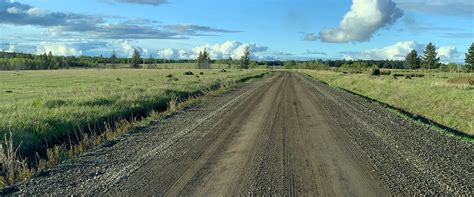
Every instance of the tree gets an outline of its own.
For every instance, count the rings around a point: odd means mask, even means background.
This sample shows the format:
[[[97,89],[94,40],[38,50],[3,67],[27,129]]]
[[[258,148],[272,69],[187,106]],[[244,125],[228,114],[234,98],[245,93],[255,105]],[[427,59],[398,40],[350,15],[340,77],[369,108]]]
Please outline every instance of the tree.
[[[226,60],[226,64],[228,65],[228,69],[230,69],[233,61],[232,57],[228,56],[230,57]]]
[[[474,43],[472,43],[469,48],[467,53],[465,55],[465,61],[467,70],[471,71],[474,70]]]
[[[204,51],[200,51],[199,55],[198,56],[198,68],[201,69],[208,69],[210,68],[210,64],[211,60],[209,56],[209,54],[206,50],[205,48]]]
[[[407,55],[405,61],[406,66],[410,69],[418,69],[420,65],[420,61],[421,61],[418,55],[416,50],[411,50]]]
[[[438,56],[437,58],[437,53],[435,45],[434,45],[430,42],[426,47],[424,51],[424,56],[422,57],[423,65],[425,68],[429,69],[436,68],[439,66],[440,62],[440,58]]]
[[[116,62],[117,58],[115,50],[113,50],[112,54],[110,60],[111,58],[112,68],[116,68]]]
[[[48,70],[53,68],[54,60],[53,61],[54,57],[51,51],[50,50],[46,58],[48,69]]]
[[[240,68],[243,69],[248,69],[250,64],[250,48],[247,46],[244,51],[244,55],[241,57],[240,64]]]
[[[285,69],[295,69],[297,66],[296,61],[292,60],[288,60],[284,62],[284,65]]]
[[[132,63],[131,61],[132,65],[131,63],[132,68],[138,68],[141,61],[141,57],[140,52],[136,49],[135,48],[132,56]]]

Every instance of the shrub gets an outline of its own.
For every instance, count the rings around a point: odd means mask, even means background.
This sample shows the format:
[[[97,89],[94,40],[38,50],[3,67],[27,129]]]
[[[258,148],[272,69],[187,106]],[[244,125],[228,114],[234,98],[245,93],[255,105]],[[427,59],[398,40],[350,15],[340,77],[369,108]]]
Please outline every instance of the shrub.
[[[371,70],[370,68],[369,75],[372,76],[380,76],[381,74],[380,69],[376,68],[372,68]]]

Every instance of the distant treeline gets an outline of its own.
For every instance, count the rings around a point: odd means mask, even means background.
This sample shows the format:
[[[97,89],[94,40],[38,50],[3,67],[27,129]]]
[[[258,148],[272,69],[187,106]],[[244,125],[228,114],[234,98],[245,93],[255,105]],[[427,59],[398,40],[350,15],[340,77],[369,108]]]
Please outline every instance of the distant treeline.
[[[78,57],[72,56],[54,56],[51,52],[39,55],[11,52],[0,52],[0,70],[50,70],[57,69],[80,68],[86,68],[103,67],[106,65],[112,66],[118,64],[131,64],[132,58],[104,57],[82,56]],[[163,59],[145,58],[140,61],[141,64],[152,64],[175,63],[193,63],[197,61],[193,60],[171,60]]]
[[[325,60],[321,59],[313,60],[262,61],[255,61],[248,59],[250,51],[246,51],[247,55],[239,59],[235,60],[231,58],[216,60],[211,60],[207,52],[201,52],[197,60],[192,59],[176,60],[141,57],[140,53],[136,49],[132,58],[120,58],[115,55],[115,50],[111,57],[93,56],[82,56],[78,57],[70,56],[54,56],[51,52],[38,55],[10,52],[0,52],[0,70],[40,70],[57,69],[80,68],[116,68],[118,64],[133,68],[141,68],[146,66],[146,68],[157,68],[149,65],[153,65],[169,63],[194,63],[198,65],[198,68],[210,68],[210,64],[228,65],[228,68],[259,68],[278,67],[288,69],[314,69],[321,70],[338,69],[353,72],[360,72],[372,68],[401,69],[436,69],[444,71],[454,71],[462,69],[466,71],[472,71],[474,63],[474,43],[471,47],[466,55],[466,64],[462,65],[453,63],[447,64],[441,63],[437,54],[435,47],[431,43],[426,47],[424,56],[419,56],[414,49],[407,56],[405,60]]]
[[[77,68],[86,68],[103,67],[104,65],[121,64],[131,64],[133,58],[121,58],[83,56],[78,57],[70,56],[55,56],[51,53],[38,55],[10,52],[0,52],[0,70],[43,70],[54,69]],[[404,61],[386,60],[360,60],[356,61],[348,60],[320,60],[298,61],[293,60],[283,61],[250,61],[251,67],[281,66],[290,69],[296,68],[305,69],[322,69],[332,67],[354,66],[363,67],[367,67],[370,65],[377,65],[381,68],[396,68],[401,69],[405,68]],[[196,60],[176,60],[166,59],[144,58],[140,60],[140,64],[153,64],[176,63],[196,63]],[[224,59],[222,60],[210,60],[210,64],[223,64],[236,65],[240,63],[240,60]]]

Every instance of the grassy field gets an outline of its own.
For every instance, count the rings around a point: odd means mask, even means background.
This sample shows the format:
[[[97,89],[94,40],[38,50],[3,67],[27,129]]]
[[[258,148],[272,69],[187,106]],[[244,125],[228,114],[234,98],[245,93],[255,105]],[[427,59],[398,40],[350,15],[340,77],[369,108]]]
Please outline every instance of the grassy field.
[[[0,72],[0,133],[2,137],[5,132],[13,131],[16,143],[22,141],[22,147],[31,148],[48,141],[66,137],[70,133],[123,118],[153,109],[166,107],[171,98],[206,89],[216,84],[234,81],[265,72],[261,70],[233,70],[223,73],[218,70],[192,70],[196,75],[203,71],[204,75],[185,76],[183,73],[188,70],[176,69],[172,70],[118,69],[91,69],[89,70],[65,70],[43,71]],[[170,73],[173,77],[167,77]]]
[[[453,79],[460,77],[457,73],[431,73],[424,77],[420,78],[406,79],[402,77],[395,79],[391,76],[370,77],[366,74],[344,74],[336,72],[326,71],[313,71],[305,70],[304,73],[308,74],[317,79],[325,82],[333,86],[343,88],[404,110],[414,114],[421,115],[432,120],[470,135],[474,135],[474,85],[467,83],[452,83]],[[461,77],[469,77],[469,74],[461,74]]]
[[[197,63],[162,63],[160,64],[152,64],[140,65],[140,67],[143,67],[153,69],[198,69],[198,67]],[[229,65],[225,64],[211,64],[211,68],[216,69],[229,69]],[[118,68],[130,68],[130,64],[116,64],[117,69]],[[232,64],[230,69],[236,69],[240,66],[236,64]],[[113,66],[109,64],[108,63],[105,67],[110,68]],[[103,65],[99,66],[103,67],[105,66]]]

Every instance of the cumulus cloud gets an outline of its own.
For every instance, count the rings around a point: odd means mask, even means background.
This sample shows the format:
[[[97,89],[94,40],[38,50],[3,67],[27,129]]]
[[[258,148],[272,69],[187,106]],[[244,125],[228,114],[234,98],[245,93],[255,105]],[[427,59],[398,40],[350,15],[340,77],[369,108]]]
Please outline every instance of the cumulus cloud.
[[[71,40],[66,40],[55,42],[41,42],[37,45],[36,50],[36,54],[41,54],[48,53],[51,51],[53,55],[66,56],[81,56],[86,51],[101,48],[108,46],[108,43],[102,41],[90,40],[85,40],[69,39]]]
[[[126,56],[131,57],[132,56],[135,49],[136,49],[143,55],[149,54],[148,53],[148,49],[143,48],[135,45],[131,42],[134,42],[129,40],[125,40],[119,43],[121,50],[121,54],[125,54]]]
[[[286,56],[290,56],[293,54],[282,52],[274,51],[270,51],[268,47],[259,45],[252,43],[245,43],[237,41],[225,41],[224,43],[216,44],[207,44],[195,47],[192,49],[174,49],[168,48],[159,50],[158,54],[160,58],[171,59],[196,59],[199,53],[200,52],[206,50],[209,54],[212,59],[226,59],[230,57],[233,59],[239,59],[243,56],[244,52],[247,47],[251,50],[251,59],[262,60],[275,60],[281,57]]]
[[[40,54],[52,52],[53,55],[68,56],[79,56],[83,54],[82,50],[79,50],[73,46],[69,44],[63,43],[55,43],[41,42],[37,47],[37,54]]]
[[[426,13],[434,15],[455,16],[474,17],[474,1],[470,0],[394,0],[400,8],[405,10],[409,10]]]
[[[190,59],[194,58],[195,54],[191,51],[183,49],[174,49],[169,48],[165,49],[162,49],[158,51],[158,55],[160,58],[169,59]]]
[[[6,24],[22,26],[25,25],[30,25],[48,28],[50,32],[58,35],[67,32],[78,37],[84,38],[85,37],[97,39],[97,38],[110,39],[185,39],[189,36],[198,36],[213,35],[210,33],[230,33],[239,31],[233,31],[203,26],[187,24],[171,25],[157,25],[158,22],[146,19],[141,19],[134,18],[124,21],[111,23],[107,21],[108,16],[86,14],[82,14],[67,12],[50,12],[47,10],[16,2],[12,2],[9,0],[0,0],[0,24]],[[142,2],[147,2],[151,3],[153,1],[139,1]],[[139,23],[134,23],[139,20]]]
[[[457,50],[456,47],[450,46],[445,46],[438,48],[438,55],[443,63],[447,63],[455,61],[458,59],[459,59],[460,54]]]
[[[244,43],[236,41],[227,41],[221,44],[208,44],[196,47],[192,50],[195,53],[193,54],[197,54],[201,51],[206,50],[209,52],[211,58],[216,59],[222,59],[230,57],[234,59],[238,59],[243,55],[246,48],[248,47],[250,50],[252,54],[251,55],[252,58],[256,58],[256,54],[267,51],[269,47],[263,46],[259,46],[253,43]]]
[[[169,2],[166,0],[105,0],[108,2],[128,3],[133,4],[140,4],[147,5],[156,6]]]
[[[371,36],[378,30],[392,24],[403,15],[403,13],[392,0],[353,0],[351,10],[347,13],[345,15],[340,23],[339,27],[321,30],[319,34],[321,41],[326,42],[340,43],[345,42],[361,42],[370,40]]]
[[[16,52],[16,46],[15,44],[7,43],[2,43],[0,50],[2,52]]]
[[[418,51],[422,51],[425,46],[419,44],[414,41],[402,41],[390,46],[386,46],[386,47],[367,50],[360,52],[350,52],[352,51],[345,52],[341,52],[341,53],[345,59],[365,59],[382,60],[386,59],[397,60],[403,60],[410,51],[414,49]]]
[[[340,52],[344,59],[360,59],[383,60],[387,59],[394,60],[404,60],[407,54],[412,50],[417,50],[418,54],[422,55],[426,44],[420,44],[414,41],[402,41],[392,45],[381,48],[371,49],[360,52],[356,52],[352,51]],[[450,62],[455,61],[459,58],[459,54],[456,48],[452,46],[444,46],[437,49],[438,53],[438,57],[440,57],[442,62]]]

